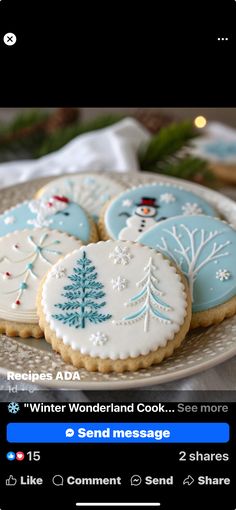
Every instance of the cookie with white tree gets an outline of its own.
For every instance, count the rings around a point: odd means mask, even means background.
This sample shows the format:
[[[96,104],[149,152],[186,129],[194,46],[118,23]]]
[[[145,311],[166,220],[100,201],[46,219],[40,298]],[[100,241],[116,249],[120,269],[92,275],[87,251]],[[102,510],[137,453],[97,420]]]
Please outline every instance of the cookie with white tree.
[[[188,280],[192,301],[192,308],[193,314],[191,327],[205,326],[222,321],[226,317],[233,315],[236,311],[236,231],[228,224],[216,218],[194,215],[196,216],[181,216],[164,221],[139,238],[139,242],[157,250],[173,260]]]
[[[97,241],[97,231],[95,223],[89,215],[77,204],[64,195],[51,195],[47,198],[41,198],[20,203],[0,215],[0,237],[15,231],[19,231],[24,229],[45,228],[52,230],[57,230],[78,238],[85,243]]]
[[[154,250],[128,241],[108,241],[84,246],[65,257],[59,264],[59,276],[63,272],[64,277],[54,277],[57,272],[57,263],[49,272],[38,295],[38,311],[41,326],[48,341],[56,351],[61,353],[62,357],[79,368],[84,367],[91,371],[96,370],[101,372],[135,370],[160,362],[177,348],[184,339],[189,327],[191,316],[191,303],[186,282],[175,266]]]
[[[67,253],[79,247],[82,244],[77,240],[63,233],[44,228],[44,229],[23,230],[23,231],[11,233],[0,239],[0,332],[4,332],[10,336],[15,336],[28,337],[33,336],[37,338],[43,335],[42,331],[38,325],[38,319],[36,311],[36,297],[40,282],[50,268],[62,257]],[[53,275],[53,279],[65,279],[65,268],[59,264],[56,271]]]
[[[96,222],[99,217],[100,213],[105,203],[124,190],[124,186],[116,180],[104,175],[87,173],[85,174],[78,174],[76,175],[72,174],[52,180],[45,186],[38,191],[37,196],[39,198],[49,198],[53,195],[60,195],[67,196],[72,201],[79,204],[83,208],[92,216]]]
[[[147,184],[139,186],[125,191],[116,197],[107,205],[106,209],[102,212],[99,223],[100,234],[102,239],[115,239],[136,241],[138,237],[166,219],[180,215],[198,215],[206,214],[212,216],[217,216],[216,210],[201,197],[182,187],[168,183],[158,182],[159,183]]]

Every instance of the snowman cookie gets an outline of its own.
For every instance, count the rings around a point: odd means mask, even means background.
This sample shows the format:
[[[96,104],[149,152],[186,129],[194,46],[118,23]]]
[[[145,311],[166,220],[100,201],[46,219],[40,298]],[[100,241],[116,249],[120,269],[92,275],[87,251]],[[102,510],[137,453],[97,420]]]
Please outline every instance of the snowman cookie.
[[[19,336],[25,338],[32,336],[36,338],[43,336],[42,330],[38,327],[38,320],[36,312],[36,295],[41,279],[57,260],[69,252],[82,245],[79,241],[63,233],[43,228],[45,229],[29,229],[11,233],[0,239],[0,333],[5,333],[9,336]],[[61,269],[61,273],[54,276],[55,280],[64,274]]]
[[[93,218],[96,222],[98,220],[101,210],[105,203],[124,190],[124,186],[112,179],[103,175],[95,174],[84,174],[74,175],[70,175],[53,180],[48,184],[39,190],[36,196],[39,197],[50,198],[51,195],[63,195],[68,197],[72,201],[77,203],[87,211]]]
[[[46,227],[50,229],[64,232],[79,239],[85,243],[97,240],[97,232],[96,227],[93,221],[79,205],[70,201],[67,197],[60,195],[54,195],[47,199],[41,199],[23,202],[0,215],[0,237],[4,236],[11,232],[21,230],[28,228],[42,228]]]
[[[78,368],[84,367],[90,371],[108,372],[113,371],[137,370],[160,362],[171,354],[182,343],[189,328],[191,317],[191,303],[187,284],[185,279],[174,265],[154,250],[136,243],[117,241],[108,241],[84,246],[70,254],[56,264],[43,280],[38,293],[38,312],[40,326],[43,330],[47,341],[52,344],[53,349],[60,353],[64,360],[71,363]],[[63,271],[63,277],[55,279],[55,275]]]
[[[236,314],[236,231],[228,224],[216,218],[205,216],[180,216],[166,220],[155,226],[149,231],[138,238],[138,242],[157,250],[173,260],[188,280],[192,299],[192,316],[191,327],[206,326],[221,322],[226,317]]]
[[[110,202],[103,211],[99,223],[99,228],[101,239],[115,239],[136,241],[139,236],[147,231],[158,223],[170,217],[181,215],[207,214],[213,216],[217,216],[216,212],[207,202],[191,192],[176,186],[164,183],[153,183],[139,186],[124,192]]]

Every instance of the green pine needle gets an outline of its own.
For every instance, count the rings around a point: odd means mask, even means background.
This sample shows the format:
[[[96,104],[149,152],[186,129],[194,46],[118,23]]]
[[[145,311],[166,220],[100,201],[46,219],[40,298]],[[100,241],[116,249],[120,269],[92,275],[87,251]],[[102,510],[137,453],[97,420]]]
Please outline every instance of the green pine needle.
[[[206,180],[211,180],[212,175],[209,169],[208,164],[205,160],[191,156],[187,156],[180,159],[176,159],[174,162],[160,163],[156,168],[155,172],[162,173],[168,175],[185,179],[191,179],[198,175],[203,177]]]
[[[192,122],[185,121],[180,123],[175,123],[163,128],[155,135],[151,139],[147,144],[140,149],[139,156],[140,165],[142,170],[152,171],[159,161],[164,161],[174,155],[184,147],[188,146],[191,140],[199,134],[194,129]]]
[[[1,137],[6,137],[13,134],[22,129],[29,128],[35,125],[45,121],[49,118],[49,113],[41,110],[30,110],[23,112],[16,116],[14,120],[8,124],[0,124],[0,145],[1,143]]]

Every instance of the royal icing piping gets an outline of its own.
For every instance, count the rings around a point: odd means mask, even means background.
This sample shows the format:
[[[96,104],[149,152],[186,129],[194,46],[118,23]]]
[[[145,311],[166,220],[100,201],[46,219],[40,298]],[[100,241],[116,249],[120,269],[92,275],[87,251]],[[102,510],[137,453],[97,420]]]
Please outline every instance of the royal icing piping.
[[[53,195],[48,199],[43,199],[28,201],[21,203],[0,215],[0,237],[8,234],[12,232],[30,228],[42,228],[46,227],[53,230],[61,231],[80,239],[87,244],[90,238],[90,224],[87,215],[79,205],[70,201],[67,197],[57,195]],[[9,221],[9,218],[14,218],[14,221]]]
[[[42,300],[43,310],[47,321],[54,332],[65,344],[82,353],[95,357],[115,359],[124,359],[128,357],[135,357],[141,354],[145,355],[172,340],[185,320],[187,303],[184,286],[179,275],[174,267],[160,254],[148,248],[133,243],[118,241],[107,241],[89,245],[68,255],[58,264],[66,270],[67,277],[55,278],[55,269],[57,265],[49,272],[43,287]],[[122,254],[121,260],[126,261],[128,255],[128,263],[115,263],[115,258],[111,254]]]
[[[113,239],[136,241],[139,236],[149,230],[162,220],[179,215],[207,214],[211,216],[217,216],[215,211],[205,200],[191,192],[173,185],[162,183],[155,183],[138,186],[122,193],[111,202],[106,211],[104,218],[105,226],[109,236]]]
[[[99,217],[100,211],[104,204],[114,196],[120,193],[124,189],[122,185],[111,179],[105,176],[89,174],[84,175],[73,175],[53,180],[40,191],[40,196],[44,197],[48,197],[52,194],[61,194],[67,196],[70,200],[79,204],[91,215],[93,216],[95,220]]]
[[[144,325],[143,329],[145,333],[149,330],[150,318],[152,317],[166,324],[170,323],[171,321],[168,316],[163,314],[162,311],[168,312],[171,308],[159,297],[164,294],[158,288],[158,279],[155,275],[157,268],[153,263],[152,257],[151,256],[147,264],[144,268],[144,277],[136,283],[136,286],[140,288],[136,294],[131,298],[130,298],[128,303],[125,303],[126,306],[131,305],[136,305],[137,309],[129,315],[125,316],[119,324],[134,322],[143,319]]]
[[[216,218],[205,216],[183,216],[166,220],[156,226],[138,239],[139,242],[159,251],[173,260],[188,279],[192,298],[192,304],[193,312],[203,311],[209,309],[226,302],[236,295],[236,231],[229,225]]]
[[[36,229],[32,230],[26,230],[10,234],[0,239],[0,286],[1,290],[0,295],[0,318],[11,321],[31,323],[38,323],[35,304],[38,287],[41,279],[48,270],[56,261],[70,250],[75,249],[80,244],[76,240],[62,233],[45,229]]]
[[[92,262],[87,256],[84,250],[81,257],[77,260],[76,264],[73,268],[73,273],[68,276],[68,279],[73,282],[64,286],[62,296],[66,298],[66,301],[62,303],[60,302],[54,305],[63,313],[55,313],[52,317],[71,327],[84,329],[86,326],[88,321],[94,324],[99,324],[111,318],[111,314],[102,314],[99,310],[105,306],[106,302],[103,298],[105,297],[104,286],[101,282],[97,281],[97,274],[96,269]]]

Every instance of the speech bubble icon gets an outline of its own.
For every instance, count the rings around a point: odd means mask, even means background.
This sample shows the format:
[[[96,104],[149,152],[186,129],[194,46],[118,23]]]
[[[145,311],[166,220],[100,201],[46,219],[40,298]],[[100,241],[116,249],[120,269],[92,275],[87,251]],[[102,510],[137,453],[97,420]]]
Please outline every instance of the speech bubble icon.
[[[69,428],[68,428],[65,433],[66,437],[70,437],[69,438],[74,436],[75,433],[73,429]]]
[[[54,477],[52,479],[52,483],[57,486],[63,486],[64,482],[64,480],[62,476],[60,475],[54,475]]]
[[[132,486],[137,486],[141,484],[142,483],[142,479],[141,476],[137,475],[133,475],[130,480],[131,487]]]

